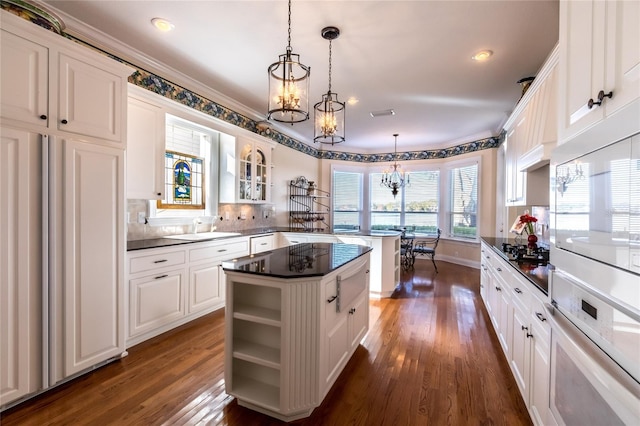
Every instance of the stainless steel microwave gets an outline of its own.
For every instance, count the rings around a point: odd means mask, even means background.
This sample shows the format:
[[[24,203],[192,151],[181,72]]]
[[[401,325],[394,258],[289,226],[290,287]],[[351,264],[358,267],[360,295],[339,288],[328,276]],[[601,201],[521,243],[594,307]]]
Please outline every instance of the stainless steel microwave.
[[[567,161],[555,165],[555,181],[552,180],[552,189],[555,194],[554,219],[554,239],[555,248],[567,251],[640,275],[640,133],[629,137]]]

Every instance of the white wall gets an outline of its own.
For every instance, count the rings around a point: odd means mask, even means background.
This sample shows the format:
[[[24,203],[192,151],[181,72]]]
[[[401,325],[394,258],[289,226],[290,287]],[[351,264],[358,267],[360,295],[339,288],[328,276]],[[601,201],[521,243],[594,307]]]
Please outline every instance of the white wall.
[[[275,215],[276,221],[276,226],[289,226],[289,221],[288,210],[289,210],[288,187],[290,181],[300,176],[304,176],[309,180],[319,182],[320,166],[321,160],[316,159],[308,155],[279,144],[273,152],[272,187],[272,201],[276,211]],[[319,189],[328,190],[330,188],[319,185]]]

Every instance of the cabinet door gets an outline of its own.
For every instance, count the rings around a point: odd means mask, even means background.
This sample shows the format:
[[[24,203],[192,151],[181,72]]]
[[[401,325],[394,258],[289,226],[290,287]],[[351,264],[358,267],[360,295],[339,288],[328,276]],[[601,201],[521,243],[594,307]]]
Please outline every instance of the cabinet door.
[[[529,316],[518,308],[514,306],[512,310],[513,326],[511,353],[510,361],[515,380],[518,385],[526,403],[528,404],[529,380],[530,338],[527,336],[531,334],[530,329]]]
[[[0,71],[2,76],[0,89],[2,94],[0,112],[0,116],[22,122],[46,127],[48,122],[48,48],[4,30],[1,30]]]
[[[369,313],[368,304],[368,292],[365,292],[355,300],[352,308],[350,308],[349,329],[350,347],[352,348],[358,345],[368,330]]]
[[[560,1],[560,32],[559,36],[560,52],[559,66],[560,74],[560,111],[559,140],[565,141],[603,118],[604,114],[604,108],[595,107],[588,109],[588,99],[596,99],[599,90],[603,90],[605,63],[605,31],[605,2],[598,0],[587,0],[583,1]]]
[[[158,200],[163,198],[164,186],[164,165],[163,161],[165,149],[165,126],[164,113],[160,107],[145,101],[130,97],[128,102],[127,137],[127,149],[126,153],[127,165],[127,198],[132,199]]]
[[[532,325],[533,329],[532,348],[531,347],[530,375],[531,379],[530,386],[530,408],[535,424],[540,425],[544,425],[548,424],[549,399],[549,391],[550,351],[550,336],[548,331],[542,326],[535,321],[540,319],[535,319]]]
[[[183,268],[177,270],[158,273],[150,276],[132,280],[129,283],[129,336],[133,337],[142,333],[154,330],[182,318],[185,314],[184,294],[185,276]]]
[[[42,258],[41,254],[42,234],[41,224],[42,210],[40,187],[40,168],[41,146],[40,135],[2,127],[0,134],[0,237],[0,360],[0,406],[9,403],[37,390],[41,384],[41,346],[42,302],[41,298],[42,284]]]
[[[124,227],[124,150],[70,140],[64,140],[63,145],[63,181],[62,192],[64,202],[62,212],[64,231],[62,260],[63,264],[64,296],[65,376],[73,374],[121,353],[124,349],[124,314],[123,310],[125,234]]]
[[[188,303],[188,313],[195,313],[220,305],[224,304],[224,288],[223,283],[220,278],[222,273],[218,262],[209,263],[196,266],[190,268]]]
[[[59,53],[59,90],[58,123],[57,128],[62,131],[100,138],[107,140],[118,142],[122,141],[123,85],[127,84],[123,78],[81,60],[63,53]]]
[[[263,203],[270,201],[270,148],[256,144],[254,152],[254,159],[255,175],[256,179],[255,184],[255,190],[254,201]]]
[[[254,175],[253,161],[254,157],[253,152],[253,144],[247,143],[248,144],[243,144],[239,150],[238,162],[239,166],[239,173],[237,182],[238,186],[237,193],[237,199],[241,202],[251,202],[254,197]]]
[[[606,81],[601,90],[614,92],[611,99],[606,99],[604,103],[605,113],[609,115],[636,99],[640,98],[640,1],[607,1],[607,24]]]

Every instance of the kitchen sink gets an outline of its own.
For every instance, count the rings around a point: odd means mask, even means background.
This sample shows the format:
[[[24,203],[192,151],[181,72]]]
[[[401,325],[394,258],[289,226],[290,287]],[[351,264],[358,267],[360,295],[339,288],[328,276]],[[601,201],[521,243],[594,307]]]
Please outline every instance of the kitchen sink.
[[[183,240],[192,241],[197,241],[213,239],[237,236],[242,235],[237,232],[202,232],[200,233],[196,233],[184,234],[165,236],[164,238]]]

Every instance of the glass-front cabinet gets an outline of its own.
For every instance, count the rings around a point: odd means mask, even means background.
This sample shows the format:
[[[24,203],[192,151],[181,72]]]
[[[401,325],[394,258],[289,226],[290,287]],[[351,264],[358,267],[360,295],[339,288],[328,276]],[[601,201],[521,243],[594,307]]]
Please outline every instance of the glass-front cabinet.
[[[239,163],[238,194],[238,199],[243,202],[254,202],[259,203],[268,201],[270,174],[270,164],[269,166],[270,151],[270,147],[264,147],[255,143],[243,143],[240,141],[239,155],[238,159]]]
[[[269,203],[271,198],[271,165],[273,145],[266,141],[264,142],[240,137],[232,144],[222,141],[221,145],[220,186],[220,203]]]

